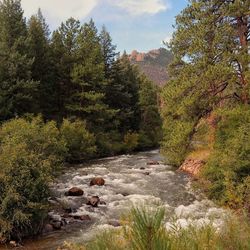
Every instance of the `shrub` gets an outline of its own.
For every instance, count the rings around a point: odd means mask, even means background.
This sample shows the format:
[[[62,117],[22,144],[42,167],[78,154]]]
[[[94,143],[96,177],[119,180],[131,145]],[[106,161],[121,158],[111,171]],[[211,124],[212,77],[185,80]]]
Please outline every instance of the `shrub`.
[[[45,125],[40,117],[28,119],[15,119],[8,122],[4,123],[0,129],[0,214],[0,240],[6,240],[13,238],[18,240],[24,236],[32,234],[36,234],[39,230],[46,215],[47,201],[49,194],[49,185],[55,172],[59,167],[64,157],[66,151],[65,144],[60,138],[60,134],[54,122],[50,122]]]
[[[126,152],[131,152],[135,150],[138,146],[139,141],[139,137],[138,133],[133,132],[129,132],[125,134],[124,139],[124,147]]]
[[[43,159],[47,159],[53,162],[54,170],[56,170],[64,159],[66,155],[67,150],[65,141],[61,137],[60,132],[57,127],[55,122],[51,121],[46,123],[43,122],[42,118],[40,116],[26,119],[24,118],[14,119],[4,123],[0,130],[0,140],[1,144],[9,143],[13,140],[13,144],[23,143],[27,146],[27,150],[34,152],[38,154],[42,155]]]
[[[119,153],[123,152],[124,148],[123,141],[123,139],[121,135],[118,131],[111,131],[107,133],[98,133],[96,136],[96,141],[98,156],[106,156],[115,155]]]
[[[113,249],[122,250],[195,250],[193,249],[202,250],[206,249],[213,250],[222,250],[235,249],[248,250],[250,246],[250,221],[244,216],[230,216],[219,229],[212,226],[212,224],[201,225],[199,226],[191,225],[186,228],[182,228],[173,224],[172,230],[165,227],[165,216],[164,209],[160,208],[154,209],[139,208],[141,209],[134,208],[121,229],[107,231],[99,235],[91,242],[84,246],[76,246],[68,244],[66,249],[73,250],[81,249],[92,250]]]
[[[221,117],[221,121],[219,122],[216,134],[214,149],[203,172],[203,176],[209,181],[209,185],[207,187],[207,192],[210,197],[216,199],[220,202],[234,208],[239,208],[245,205],[249,206],[250,202],[249,198],[250,196],[249,180],[250,172],[250,110],[245,107],[239,107],[229,110],[220,110],[218,112]]]
[[[84,121],[78,120],[77,120],[73,122],[68,121],[70,120],[64,119],[60,129],[62,138],[66,142],[67,152],[67,158],[66,156],[67,161],[72,162],[81,162],[87,159],[89,159],[93,157],[96,151],[95,143],[95,139],[94,135],[89,132],[86,128],[86,124]]]

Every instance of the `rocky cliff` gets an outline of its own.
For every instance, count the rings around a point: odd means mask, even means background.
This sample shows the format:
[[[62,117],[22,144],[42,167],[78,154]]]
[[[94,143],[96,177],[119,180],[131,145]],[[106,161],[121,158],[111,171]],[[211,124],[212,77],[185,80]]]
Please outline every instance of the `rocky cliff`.
[[[129,55],[129,58],[132,63],[138,65],[139,67],[142,71],[146,75],[156,84],[161,86],[165,84],[168,79],[167,68],[167,67],[172,60],[172,53],[164,48],[162,48],[158,49],[152,50],[146,53],[141,53],[135,50]]]

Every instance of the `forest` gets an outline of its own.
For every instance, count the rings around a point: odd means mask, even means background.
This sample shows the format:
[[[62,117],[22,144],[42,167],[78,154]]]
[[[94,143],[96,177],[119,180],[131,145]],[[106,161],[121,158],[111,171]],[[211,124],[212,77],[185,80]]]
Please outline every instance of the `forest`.
[[[68,19],[56,30],[51,33],[40,10],[27,21],[24,17],[20,0],[5,0],[0,2],[0,118],[1,122],[0,139],[0,241],[4,242],[12,238],[18,239],[31,234],[37,234],[40,230],[48,208],[49,184],[58,173],[64,162],[79,163],[90,159],[143,149],[158,147],[161,134],[161,121],[158,109],[158,90],[135,66],[131,65],[126,54],[119,55],[108,32],[105,27],[98,31],[93,20],[83,24],[73,18]]]

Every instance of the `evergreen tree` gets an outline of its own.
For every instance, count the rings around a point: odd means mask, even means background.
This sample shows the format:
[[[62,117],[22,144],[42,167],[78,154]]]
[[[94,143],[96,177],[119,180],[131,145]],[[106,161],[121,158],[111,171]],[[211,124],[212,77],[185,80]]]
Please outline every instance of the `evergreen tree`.
[[[141,75],[140,79],[139,92],[139,98],[140,116],[141,114],[140,121],[140,146],[143,148],[157,146],[160,140],[161,136],[161,119],[158,106],[158,94],[159,90],[157,88],[152,82],[147,79],[145,75]]]
[[[80,32],[80,22],[70,17],[66,22],[61,24],[60,28],[54,32],[53,32],[51,45],[53,68],[52,66],[54,83],[55,83],[56,95],[55,99],[57,112],[57,117],[61,122],[64,117],[67,117],[67,111],[66,106],[69,102],[69,99],[72,92],[73,86],[71,76],[71,72],[76,61],[77,38]]]
[[[28,24],[29,51],[30,55],[34,60],[32,67],[32,78],[35,80],[40,82],[38,90],[39,106],[39,111],[42,112],[45,117],[50,117],[53,112],[54,106],[55,93],[55,89],[53,83],[53,73],[51,70],[52,63],[51,60],[50,44],[49,38],[50,32],[40,9],[39,9],[37,14],[32,16],[29,21]]]
[[[117,59],[113,66],[112,70],[113,72],[112,77],[112,81],[107,97],[108,103],[112,108],[120,110],[116,116],[116,121],[118,128],[121,133],[124,133],[129,130],[134,131],[138,131],[139,129],[140,118],[139,105],[139,72],[137,68],[131,64],[126,54]]]
[[[189,147],[190,139],[195,131],[195,127],[201,118],[219,106],[229,106],[236,103],[242,103],[247,104],[249,101],[249,68],[246,63],[250,60],[245,38],[249,35],[249,1],[210,1],[200,0],[198,1],[191,1],[188,7],[183,10],[181,14],[176,17],[176,31],[170,45],[175,57],[170,69],[171,80],[164,89],[163,94],[164,106],[163,110],[164,124],[164,139],[163,148],[171,162],[179,165],[184,158]]]
[[[100,130],[105,123],[105,120],[113,115],[113,111],[109,109],[108,105],[105,104],[105,88],[106,84],[105,77],[105,69],[99,37],[93,19],[90,22],[83,25],[77,39],[76,62],[71,72],[72,81],[73,83],[73,91],[70,97],[70,102],[67,106],[67,109],[70,115],[85,119],[90,127],[95,130],[98,126]]]
[[[23,16],[23,9],[22,11],[20,0],[3,0],[0,4],[0,119],[3,120],[10,118],[14,116],[21,115],[27,112],[31,112],[35,110],[35,102],[33,98],[38,84],[31,79],[31,71],[33,60],[28,55],[27,29],[25,20]]]
[[[105,26],[103,26],[100,35],[100,42],[102,50],[102,54],[104,61],[105,71],[105,75],[106,79],[109,79],[111,77],[112,71],[112,67],[115,61],[118,54],[116,51],[116,46],[112,44],[112,39],[110,35],[106,29]]]

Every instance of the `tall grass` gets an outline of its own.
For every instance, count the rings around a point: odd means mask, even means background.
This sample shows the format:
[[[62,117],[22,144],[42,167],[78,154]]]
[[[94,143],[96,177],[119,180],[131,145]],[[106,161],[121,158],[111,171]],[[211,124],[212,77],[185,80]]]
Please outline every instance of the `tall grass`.
[[[161,207],[153,211],[145,208],[142,209],[134,208],[123,224],[122,228],[105,232],[96,237],[96,239],[85,245],[80,246],[68,245],[66,249],[75,250],[250,250],[250,223],[248,218],[244,216],[233,216],[227,219],[220,229],[212,227],[212,224],[199,226],[191,225],[186,228],[181,228],[174,225],[171,230],[167,229],[165,225],[165,211]]]

